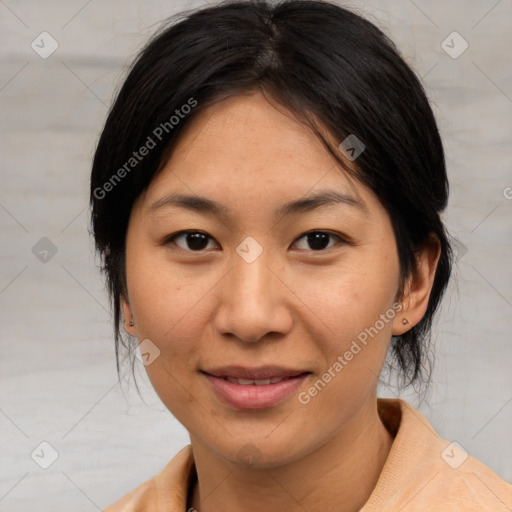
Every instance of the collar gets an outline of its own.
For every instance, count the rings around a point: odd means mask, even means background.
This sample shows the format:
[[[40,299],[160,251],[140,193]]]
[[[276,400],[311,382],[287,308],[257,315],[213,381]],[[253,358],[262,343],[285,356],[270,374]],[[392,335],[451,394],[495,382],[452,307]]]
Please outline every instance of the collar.
[[[385,426],[395,438],[391,449],[376,486],[369,499],[361,511],[366,512],[377,510],[392,499],[396,489],[402,488],[406,485],[408,477],[424,458],[426,453],[432,451],[432,445],[439,443],[444,447],[443,441],[430,425],[424,416],[402,399],[377,398],[377,407],[379,415]],[[187,445],[173,457],[160,474],[156,476],[156,482],[155,511],[162,512],[170,510],[187,511],[187,503],[191,488],[197,478],[193,454],[192,445]]]

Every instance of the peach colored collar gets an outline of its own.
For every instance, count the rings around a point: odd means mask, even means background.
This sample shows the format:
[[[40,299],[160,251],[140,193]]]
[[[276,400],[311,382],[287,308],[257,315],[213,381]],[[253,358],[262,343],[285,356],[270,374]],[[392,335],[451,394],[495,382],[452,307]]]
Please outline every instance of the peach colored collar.
[[[490,510],[494,512],[512,510],[512,486],[503,480],[485,465],[461,451],[457,446],[439,437],[424,416],[403,400],[378,398],[377,405],[379,414],[384,424],[395,437],[392,447],[374,490],[360,512],[405,512],[412,510],[419,512],[464,510],[466,512]],[[196,475],[192,446],[188,444],[172,458],[162,471],[109,507],[103,512],[187,512],[187,499],[192,482]]]

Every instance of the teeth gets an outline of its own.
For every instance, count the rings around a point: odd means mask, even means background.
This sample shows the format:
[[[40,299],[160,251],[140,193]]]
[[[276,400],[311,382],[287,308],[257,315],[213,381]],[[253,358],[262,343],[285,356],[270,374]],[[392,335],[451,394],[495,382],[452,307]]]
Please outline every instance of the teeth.
[[[261,380],[256,380],[254,381],[256,385],[266,385],[270,384],[271,380],[269,379],[265,379]]]
[[[255,381],[251,379],[244,379],[240,378],[236,380],[238,381],[237,382],[242,385],[251,385],[255,383]]]
[[[261,386],[266,385],[277,383],[285,379],[281,377],[275,377],[266,379],[262,379],[258,380],[250,379],[235,378],[227,376],[225,379],[232,383],[243,385],[257,385]]]

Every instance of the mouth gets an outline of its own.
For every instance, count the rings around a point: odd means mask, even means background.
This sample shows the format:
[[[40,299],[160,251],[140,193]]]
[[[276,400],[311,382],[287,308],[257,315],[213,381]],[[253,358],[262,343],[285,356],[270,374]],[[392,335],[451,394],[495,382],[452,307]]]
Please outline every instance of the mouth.
[[[217,396],[225,403],[237,409],[261,409],[275,406],[286,400],[301,385],[311,372],[309,371],[272,366],[268,366],[256,368],[249,368],[238,366],[231,366],[200,371],[207,378]]]
[[[236,384],[245,385],[254,385],[261,386],[271,384],[275,384],[284,380],[290,379],[295,377],[273,377],[266,379],[249,379],[237,378],[226,376],[221,378],[223,378],[229,382]]]

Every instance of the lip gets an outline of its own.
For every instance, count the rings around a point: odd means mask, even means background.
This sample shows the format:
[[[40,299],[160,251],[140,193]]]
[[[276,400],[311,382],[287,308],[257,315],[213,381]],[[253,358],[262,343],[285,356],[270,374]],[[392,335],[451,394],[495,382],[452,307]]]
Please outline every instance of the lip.
[[[216,377],[229,377],[258,380],[279,377],[284,378],[296,376],[307,372],[307,370],[297,369],[293,369],[275,365],[268,365],[251,368],[238,365],[230,365],[216,368],[202,370],[203,372]]]
[[[300,370],[293,370],[274,366],[270,366],[250,369],[238,366],[231,366],[200,372],[207,378],[218,397],[227,404],[239,410],[249,410],[269,408],[276,406],[284,401],[298,389],[311,372]],[[272,378],[284,378],[279,382],[260,385],[256,384],[245,385],[228,381],[225,377],[258,380],[264,380]]]

